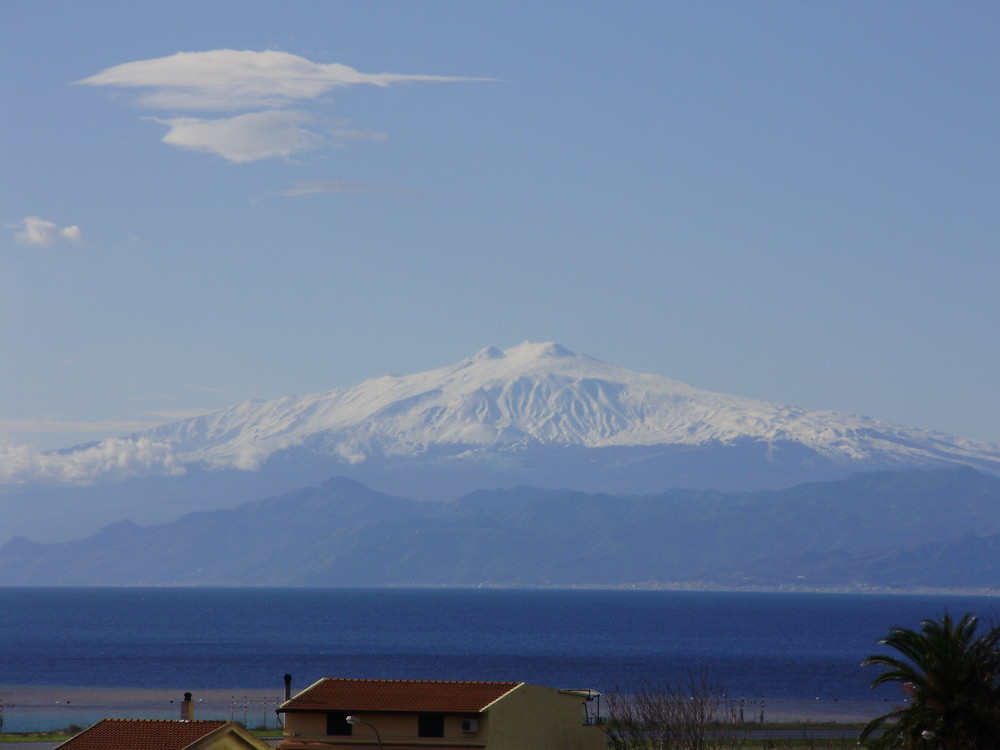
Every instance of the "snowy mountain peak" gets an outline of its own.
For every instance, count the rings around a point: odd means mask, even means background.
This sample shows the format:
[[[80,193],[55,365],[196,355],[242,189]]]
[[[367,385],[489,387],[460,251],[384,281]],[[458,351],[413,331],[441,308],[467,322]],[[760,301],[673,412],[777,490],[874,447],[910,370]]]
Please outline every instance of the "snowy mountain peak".
[[[143,435],[172,445],[185,462],[202,461],[214,466],[254,468],[273,453],[306,443],[352,464],[374,457],[418,456],[432,450],[454,453],[518,449],[531,445],[597,447],[727,444],[742,440],[797,443],[830,459],[859,460],[888,455],[901,462],[942,449],[957,455],[991,449],[925,431],[913,430],[862,417],[808,411],[772,403],[702,391],[666,377],[638,373],[573,352],[554,342],[525,342],[505,350],[489,347],[455,365],[411,375],[373,379],[352,388],[261,403],[246,402],[212,415],[163,426]]]
[[[162,426],[118,441],[131,447],[140,472],[177,472],[181,466],[195,463],[217,468],[258,469],[274,455],[299,451],[350,467],[371,460],[417,460],[424,456],[508,457],[534,448],[615,449],[669,449],[751,444],[770,447],[794,445],[826,464],[895,467],[968,463],[1000,474],[1000,448],[863,417],[811,411],[762,401],[702,391],[664,376],[639,373],[573,352],[554,342],[526,342],[502,351],[491,346],[452,366],[409,375],[379,377],[354,387],[268,401],[246,401],[219,412]],[[87,477],[79,465],[87,454],[83,449],[66,453],[75,466],[74,478]],[[107,452],[91,449],[98,468],[109,465]]]
[[[511,359],[528,360],[536,360],[546,358],[575,357],[580,356],[555,342],[534,343],[526,341],[505,351],[503,355]]]
[[[485,360],[500,359],[505,356],[504,352],[493,346],[490,346],[481,350],[472,358],[467,360],[472,362]]]
[[[536,343],[527,341],[502,351],[493,345],[481,350],[474,356],[460,363],[460,368],[477,363],[498,360],[506,360],[503,369],[509,370],[512,366],[527,369],[545,368],[550,365],[548,360],[557,359],[578,360],[582,363],[594,363],[598,361],[586,356],[575,353],[555,342],[548,342]]]

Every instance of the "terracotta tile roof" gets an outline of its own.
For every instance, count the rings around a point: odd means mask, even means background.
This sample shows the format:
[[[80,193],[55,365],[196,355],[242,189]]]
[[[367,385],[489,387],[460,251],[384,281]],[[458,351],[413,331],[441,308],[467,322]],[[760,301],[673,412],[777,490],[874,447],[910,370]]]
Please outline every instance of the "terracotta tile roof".
[[[281,705],[281,711],[403,712],[478,713],[490,704],[523,683],[511,682],[479,682],[324,678]]]
[[[204,720],[192,721],[132,719],[104,719],[73,738],[58,746],[58,750],[182,750],[229,723],[222,720]]]

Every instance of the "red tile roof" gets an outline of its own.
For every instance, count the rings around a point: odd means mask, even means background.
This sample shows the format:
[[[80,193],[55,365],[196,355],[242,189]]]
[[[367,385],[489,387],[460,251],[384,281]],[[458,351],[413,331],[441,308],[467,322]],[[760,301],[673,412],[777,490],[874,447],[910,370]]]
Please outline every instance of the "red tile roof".
[[[478,713],[490,704],[523,683],[511,682],[479,682],[324,678],[281,705],[280,711],[402,712]]]
[[[58,750],[182,750],[229,723],[222,720],[203,720],[193,721],[130,719],[104,719],[73,738],[58,746]]]

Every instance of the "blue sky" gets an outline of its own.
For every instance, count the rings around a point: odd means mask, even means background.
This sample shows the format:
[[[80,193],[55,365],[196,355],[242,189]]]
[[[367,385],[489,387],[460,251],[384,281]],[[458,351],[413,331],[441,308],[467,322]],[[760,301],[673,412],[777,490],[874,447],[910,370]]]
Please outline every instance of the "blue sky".
[[[367,378],[445,366],[489,346],[548,340],[632,369],[666,375],[705,389],[857,414],[998,442],[1000,167],[1000,6],[991,3],[611,2],[94,2],[10,2],[0,5],[0,222],[0,436],[46,449],[109,436],[238,402],[354,385]]]

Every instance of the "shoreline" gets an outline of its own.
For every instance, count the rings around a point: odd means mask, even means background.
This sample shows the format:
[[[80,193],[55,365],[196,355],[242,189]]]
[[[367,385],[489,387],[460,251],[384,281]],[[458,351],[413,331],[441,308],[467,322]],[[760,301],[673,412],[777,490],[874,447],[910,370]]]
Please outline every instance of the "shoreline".
[[[180,585],[176,584],[108,585],[85,586],[81,585],[28,585],[6,584],[0,585],[0,591],[30,590],[43,591],[72,590],[76,591],[139,590],[159,590],[222,591],[255,590],[388,591],[452,590],[459,591],[477,590],[538,591],[649,591],[707,593],[737,593],[901,596],[946,596],[1000,599],[1000,588],[985,587],[886,586],[852,583],[821,585],[815,586],[799,583],[771,584],[737,584],[706,581],[668,581],[648,580],[643,581],[602,584],[589,583],[544,585],[538,584],[482,582],[475,584],[431,584],[409,585],[388,584],[357,587],[342,586],[248,585],[200,584]]]
[[[240,721],[248,726],[280,727],[275,710],[284,698],[281,687],[261,689],[231,688],[197,689],[185,688],[86,687],[45,685],[0,685],[0,704],[3,720],[2,733],[48,731],[75,725],[83,727],[89,726],[104,718],[164,719],[179,718],[185,691],[192,693],[196,719],[220,719]]]
[[[0,685],[3,724],[0,732],[11,733],[49,731],[75,725],[85,727],[105,718],[180,718],[180,708],[185,692],[192,692],[196,719],[215,719],[236,720],[252,728],[280,728],[280,721],[275,709],[284,701],[283,688],[160,688]],[[763,711],[763,727],[770,723],[862,723],[890,709],[887,702],[876,700],[826,700],[799,698],[766,699],[745,701],[744,714],[747,721],[755,724]],[[733,699],[733,707],[738,706],[738,699]]]

